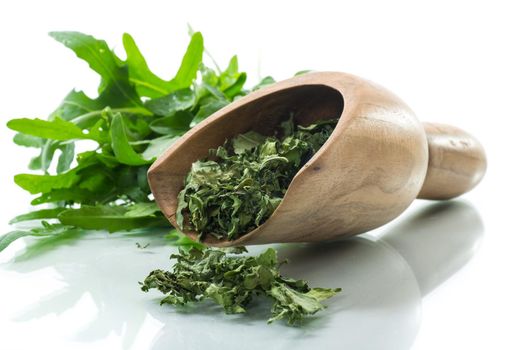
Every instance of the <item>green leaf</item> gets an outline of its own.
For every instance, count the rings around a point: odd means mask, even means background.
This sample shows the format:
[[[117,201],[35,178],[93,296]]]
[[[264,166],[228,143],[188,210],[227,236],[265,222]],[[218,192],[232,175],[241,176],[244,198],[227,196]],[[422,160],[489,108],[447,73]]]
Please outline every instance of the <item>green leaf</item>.
[[[99,88],[100,93],[110,85],[114,84],[116,89],[130,104],[139,107],[142,105],[138,97],[126,82],[128,81],[127,68],[119,65],[119,60],[109,48],[106,42],[102,40],[98,40],[91,36],[78,32],[51,32],[50,36],[75,52],[77,56],[87,62],[92,69],[100,75],[102,79]]]
[[[264,136],[254,131],[250,131],[243,134],[241,134],[234,138],[231,143],[233,147],[234,153],[239,155],[248,151],[252,150],[256,147],[265,142],[267,138]]]
[[[203,250],[206,248],[206,245],[192,239],[176,229],[171,230],[165,237],[170,243],[178,247],[183,250],[188,251],[192,249]]]
[[[81,91],[72,90],[63,100],[60,105],[51,115],[54,116],[58,116],[63,119],[69,121],[76,117],[96,111],[101,109],[105,107],[98,99],[92,99],[85,95],[85,93]],[[76,123],[80,127],[86,127],[81,123]]]
[[[301,70],[297,72],[293,75],[295,76],[298,76],[306,74],[312,72],[312,70]]]
[[[123,36],[123,43],[127,58],[126,62],[129,68],[129,72],[130,80],[135,86],[139,95],[152,98],[160,97],[168,94],[174,89],[175,84],[171,83],[160,78],[151,72],[143,56],[131,35],[125,33]]]
[[[64,120],[58,117],[57,117],[50,121],[38,119],[27,119],[29,118],[13,119],[6,124],[10,129],[29,135],[47,139],[60,140],[60,141],[78,139],[91,139],[90,135],[83,133],[82,129],[70,122]]]
[[[232,99],[240,94],[245,83],[247,79],[247,77],[246,73],[240,73],[237,78],[235,82],[226,89],[223,91],[226,96],[231,99]]]
[[[43,209],[34,211],[25,214],[19,215],[9,221],[9,224],[13,224],[21,222],[26,221],[41,219],[46,219],[57,218],[58,214],[66,209],[62,207],[57,207],[59,208]]]
[[[192,90],[187,88],[179,90],[173,92],[168,95],[155,99],[150,100],[145,103],[145,106],[152,112],[158,115],[163,116],[169,116],[173,115],[177,112],[186,110],[192,108],[195,102],[195,96]]]
[[[192,35],[191,39],[176,75],[171,82],[173,85],[173,90],[176,90],[190,87],[197,74],[200,65],[202,61],[202,57],[204,50],[203,38],[201,32],[197,32]]]
[[[191,113],[184,111],[178,111],[172,115],[156,119],[149,124],[150,129],[157,133],[164,135],[181,135],[189,129],[193,116]]]
[[[59,149],[61,150],[61,154],[59,158],[58,157],[57,169],[57,173],[61,173],[65,172],[69,170],[70,166],[74,159],[75,153],[75,147],[74,143],[67,143],[65,144],[60,146]]]
[[[148,146],[142,154],[143,157],[147,159],[154,159],[158,158],[161,154],[177,141],[180,137],[167,136],[163,136],[150,141]]]
[[[148,216],[126,216],[127,209],[123,207],[109,206],[85,206],[78,209],[69,209],[64,211],[58,215],[60,222],[65,225],[71,225],[85,229],[104,230],[111,232],[132,230],[133,229],[168,225],[164,218]]]
[[[18,133],[14,136],[13,141],[14,143],[20,146],[28,147],[39,148],[41,147],[43,143],[43,139],[39,137],[37,137],[22,133]]]
[[[64,173],[56,175],[46,175],[24,174],[15,175],[14,180],[17,185],[32,194],[43,193],[49,192],[54,189],[58,189],[69,188],[76,184],[80,178],[74,169]]]
[[[274,84],[275,82],[274,78],[270,76],[266,76],[256,85],[252,88],[252,91],[255,91],[266,87]]]
[[[230,61],[227,68],[220,76],[220,88],[223,92],[224,91],[231,86],[237,81],[239,76],[238,65],[238,59],[236,55],[234,55],[230,60]]]
[[[133,149],[129,142],[123,118],[119,112],[113,115],[111,123],[110,131],[111,141],[111,146],[116,157],[118,161],[124,164],[129,165],[135,166],[148,164],[152,162],[151,160],[145,159]]]
[[[199,123],[205,119],[209,116],[227,105],[228,105],[228,102],[224,100],[213,100],[208,103],[200,107],[199,110],[193,119],[190,125],[192,127]]]
[[[155,202],[149,202],[147,203],[138,203],[131,206],[127,208],[127,210],[124,215],[124,216],[129,217],[144,217],[153,215],[156,213],[160,212],[160,208],[158,206]]]
[[[71,202],[91,204],[95,203],[103,199],[112,194],[111,192],[103,194],[97,193],[92,192],[84,189],[74,187],[72,188],[55,189],[45,193],[43,193],[38,197],[32,200],[31,203],[33,205],[38,205],[46,203],[52,203],[65,201],[66,202]]]

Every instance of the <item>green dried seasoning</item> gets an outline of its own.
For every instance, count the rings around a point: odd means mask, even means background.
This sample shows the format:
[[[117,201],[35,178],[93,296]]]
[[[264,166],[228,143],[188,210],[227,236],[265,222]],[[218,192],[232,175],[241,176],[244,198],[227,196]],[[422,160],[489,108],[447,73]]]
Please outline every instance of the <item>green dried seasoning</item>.
[[[279,273],[279,268],[283,262],[278,262],[276,250],[269,248],[259,256],[235,256],[247,252],[244,247],[223,249],[209,248],[201,248],[179,249],[179,253],[171,256],[176,262],[172,271],[166,271],[158,270],[152,271],[142,284],[142,290],[146,292],[154,288],[167,295],[160,304],[184,305],[209,299],[222,306],[227,314],[245,313],[247,308],[256,296],[265,296],[273,300],[271,314],[268,323],[281,319],[286,319],[289,324],[295,324],[301,321],[305,316],[314,314],[325,308],[320,302],[331,297],[342,289],[310,288],[305,281],[284,277]]]
[[[308,126],[296,125],[291,117],[282,123],[274,135],[264,136],[254,131],[241,134],[225,142],[223,146],[210,150],[210,156],[206,159],[196,161],[185,179],[185,186],[178,196],[177,222],[179,226],[199,233],[200,241],[208,235],[212,235],[219,239],[233,240],[254,229],[264,223],[280,203],[292,179],[299,170],[328,139],[337,123],[337,119],[323,120]]]

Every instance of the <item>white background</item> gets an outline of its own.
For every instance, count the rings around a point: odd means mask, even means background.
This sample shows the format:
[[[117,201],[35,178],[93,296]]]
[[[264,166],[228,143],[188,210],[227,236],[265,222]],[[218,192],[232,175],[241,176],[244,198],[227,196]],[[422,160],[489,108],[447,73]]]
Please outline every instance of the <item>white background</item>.
[[[203,32],[206,47],[224,67],[232,53],[238,54],[242,69],[249,73],[249,86],[266,74],[282,80],[303,69],[346,71],[368,78],[392,90],[406,101],[422,120],[450,123],[468,130],[484,143],[490,166],[482,184],[455,204],[428,210],[429,202],[419,202],[395,222],[334,253],[331,260],[303,247],[312,256],[288,267],[297,275],[328,286],[343,286],[346,293],[329,304],[329,309],[302,331],[281,325],[266,326],[263,316],[231,318],[214,311],[183,314],[157,305],[157,295],[140,293],[136,284],[151,268],[168,267],[167,255],[173,250],[154,238],[98,235],[68,241],[58,249],[42,247],[31,260],[23,260],[27,240],[16,243],[0,255],[0,349],[149,349],[222,347],[237,348],[282,348],[425,349],[525,349],[523,330],[525,310],[523,203],[523,139],[525,123],[525,13],[519,1],[365,1],[359,2],[309,1],[49,1],[3,1],[0,6],[0,116],[2,125],[12,117],[46,117],[73,86],[94,95],[99,78],[81,61],[45,34],[51,30],[78,30],[103,38],[121,54],[120,35],[127,31],[134,36],[154,72],[166,78],[174,75],[188,39],[186,23]],[[0,126],[2,160],[0,209],[2,230],[8,232],[7,220],[27,209],[30,197],[11,182],[14,174],[23,171],[32,152],[12,145],[12,132]],[[134,242],[153,243],[148,249],[138,250]]]

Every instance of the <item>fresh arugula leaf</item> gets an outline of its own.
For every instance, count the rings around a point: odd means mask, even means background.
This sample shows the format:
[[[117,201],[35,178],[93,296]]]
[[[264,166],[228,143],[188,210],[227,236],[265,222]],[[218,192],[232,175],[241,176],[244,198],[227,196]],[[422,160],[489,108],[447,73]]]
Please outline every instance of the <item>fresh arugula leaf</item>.
[[[222,92],[227,89],[236,83],[240,74],[238,67],[238,59],[235,54],[230,60],[227,68],[221,73],[219,77],[220,81],[220,88]]]
[[[150,71],[145,59],[140,51],[131,35],[125,33],[122,40],[124,48],[126,52],[127,58],[126,62],[129,68],[129,79],[135,86],[139,95],[152,98],[160,97],[169,94],[173,89],[173,84],[160,78]]]
[[[13,141],[14,143],[20,146],[28,147],[39,148],[41,147],[43,143],[43,139],[42,138],[22,133],[18,133],[14,136]]]
[[[67,143],[60,146],[59,148],[61,152],[61,154],[59,158],[58,157],[57,168],[57,173],[63,173],[67,171],[70,167],[74,159],[75,155],[75,144],[71,142],[72,143]]]
[[[106,42],[102,40],[98,40],[91,36],[78,32],[51,32],[50,36],[75,52],[77,56],[87,62],[91,68],[101,76],[101,82],[99,86],[99,93],[112,84],[115,84],[118,91],[124,97],[133,105],[139,107],[143,107],[140,100],[133,90],[129,90],[129,84],[122,83],[127,80],[127,67],[119,65],[119,60],[109,48]]]
[[[174,86],[173,91],[190,87],[192,83],[195,79],[200,65],[202,61],[202,57],[204,50],[203,38],[201,32],[197,32],[192,35],[191,40],[185,53],[176,76],[173,78],[172,82]]]
[[[234,83],[224,90],[224,94],[231,100],[236,97],[238,97],[244,95],[243,91],[242,89],[247,79],[247,77],[246,73],[240,73]]]
[[[173,144],[178,141],[179,137],[175,137],[167,135],[149,141],[148,146],[142,154],[143,157],[147,159],[156,159],[166,150]]]
[[[228,105],[228,101],[221,99],[217,100],[212,100],[202,105],[201,106],[192,121],[190,125],[192,127],[196,125],[214,113],[227,105]]]
[[[181,250],[188,251],[192,249],[203,250],[206,248],[206,245],[192,239],[176,229],[171,230],[165,237],[170,243],[176,246]]]
[[[35,220],[42,219],[48,219],[57,218],[60,213],[66,209],[62,207],[57,208],[43,209],[30,212],[30,213],[19,215],[9,221],[9,224],[13,224],[25,221]]]
[[[255,91],[266,87],[271,85],[275,83],[275,82],[274,78],[270,76],[266,76],[256,85],[252,88],[252,91]]]
[[[124,216],[129,217],[145,217],[153,215],[156,213],[160,212],[160,210],[158,206],[155,202],[145,202],[141,203],[137,203],[127,208],[127,210],[124,214]]]
[[[29,118],[13,119],[6,124],[10,129],[29,135],[47,139],[60,140],[58,141],[81,139],[94,139],[91,135],[83,133],[82,129],[77,126],[73,123],[64,120],[58,117],[57,117],[49,121],[38,119],[27,119]]]
[[[137,228],[169,226],[169,224],[164,217],[156,216],[149,213],[146,215],[139,215],[136,207],[131,215],[125,215],[129,212],[127,208],[118,206],[85,206],[78,209],[69,209],[62,212],[57,216],[62,224],[69,225],[85,229],[102,230],[106,230],[110,232],[123,231],[131,230]]]
[[[103,199],[115,194],[111,192],[102,194],[89,191],[84,189],[74,187],[70,188],[54,189],[48,192],[43,193],[38,197],[31,201],[31,205],[38,205],[48,203],[59,203],[63,202],[72,203],[95,204],[98,202],[106,202],[108,201]]]
[[[155,132],[159,134],[166,135],[181,135],[189,129],[193,116],[190,112],[184,111],[177,111],[172,115],[156,119],[149,124],[150,129]]]
[[[127,132],[123,117],[120,113],[115,113],[112,117],[110,132],[111,138],[111,146],[118,161],[124,164],[135,166],[149,164],[153,161],[150,159],[144,159],[140,154],[136,152],[130,144],[128,139]]]
[[[145,104],[148,109],[157,115],[162,116],[172,116],[177,112],[187,110],[193,107],[195,103],[195,96],[192,90],[188,88],[177,90],[167,95],[146,102]]]
[[[62,174],[54,175],[21,174],[15,175],[14,180],[16,184],[32,194],[43,193],[47,193],[55,189],[69,188],[79,181],[80,177],[74,170],[71,170]]]

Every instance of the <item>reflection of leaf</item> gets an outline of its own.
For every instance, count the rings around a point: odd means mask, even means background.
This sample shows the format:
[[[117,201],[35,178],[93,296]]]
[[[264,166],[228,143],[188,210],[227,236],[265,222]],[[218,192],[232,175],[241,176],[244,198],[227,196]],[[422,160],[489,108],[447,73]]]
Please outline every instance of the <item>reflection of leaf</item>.
[[[140,250],[133,247],[137,237],[147,238],[164,255],[169,255],[171,248],[166,248],[161,235],[154,232],[138,233],[114,236],[89,231],[89,238],[72,237],[68,239],[52,242],[45,239],[29,242],[28,249],[38,248],[25,255],[19,255],[9,268],[24,273],[41,270],[43,267],[50,266],[63,286],[58,290],[32,302],[33,298],[27,301],[23,312],[17,315],[16,320],[21,321],[39,319],[50,315],[61,314],[67,311],[74,313],[78,312],[78,303],[85,298],[90,299],[90,311],[95,312],[95,317],[81,320],[79,328],[67,329],[73,333],[67,336],[77,341],[93,342],[104,339],[110,334],[118,334],[121,339],[123,349],[131,348],[147,316],[146,307],[130,307],[130,305],[138,305],[145,297],[136,291],[136,282],[152,268],[156,265],[150,250]],[[69,246],[65,245],[75,242]]]
[[[70,243],[75,243],[82,234],[82,232],[77,230],[78,231],[72,231],[59,236],[43,237],[36,240],[29,242],[24,251],[15,258],[15,262],[23,262],[53,251],[60,246],[64,246]]]
[[[50,224],[44,223],[43,227],[39,227],[24,231],[19,230],[15,237],[12,236],[8,239],[12,240],[6,244],[8,245],[16,239],[29,236],[39,237],[39,239],[35,244],[35,248],[31,249],[32,245],[27,247],[25,253],[15,259],[17,261],[26,257],[31,257],[35,251],[42,251],[41,247],[48,245],[48,249],[53,248],[53,243],[62,242],[65,238],[78,237],[82,232],[82,230],[59,224]],[[2,242],[0,244],[0,251],[5,249],[6,245],[2,246]],[[0,243],[1,242],[4,237],[10,233],[8,233],[0,238]]]

